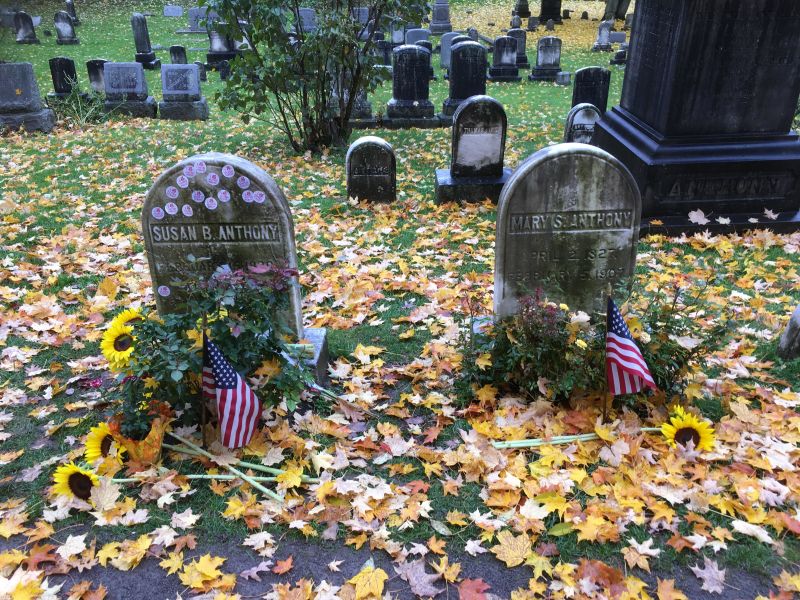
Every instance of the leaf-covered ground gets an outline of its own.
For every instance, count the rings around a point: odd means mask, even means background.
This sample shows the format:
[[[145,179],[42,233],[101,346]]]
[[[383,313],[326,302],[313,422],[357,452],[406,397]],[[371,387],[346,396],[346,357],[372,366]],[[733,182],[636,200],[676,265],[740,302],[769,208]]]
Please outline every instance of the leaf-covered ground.
[[[495,208],[491,204],[437,207],[433,202],[434,169],[449,162],[449,130],[378,131],[398,153],[399,198],[392,206],[353,205],[346,199],[342,149],[319,156],[293,156],[266,124],[244,125],[233,115],[214,110],[206,124],[124,119],[82,128],[63,124],[50,135],[0,137],[0,549],[0,598],[66,597],[77,598],[128,597],[145,581],[192,593],[264,595],[277,598],[447,597],[548,597],[681,598],[692,589],[728,597],[788,597],[800,590],[797,443],[800,439],[800,365],[776,360],[775,340],[800,297],[800,236],[757,231],[743,235],[642,239],[636,273],[645,286],[708,284],[703,294],[713,308],[696,316],[697,330],[730,321],[734,338],[693,374],[687,399],[717,426],[716,448],[700,457],[671,450],[660,435],[637,432],[665,420],[664,407],[633,411],[616,406],[609,425],[599,426],[599,405],[559,406],[542,399],[529,403],[484,388],[466,410],[458,407],[452,385],[462,366],[457,341],[468,324],[468,304],[491,314]],[[288,502],[279,508],[239,482],[190,481],[170,472],[154,473],[146,486],[103,483],[93,505],[72,510],[49,493],[53,468],[83,454],[83,438],[91,426],[116,411],[98,342],[105,325],[121,308],[150,304],[153,298],[139,229],[144,194],[161,171],[180,159],[205,151],[231,152],[257,163],[275,178],[291,202],[297,234],[306,325],[329,327],[332,388],[376,416],[318,402],[292,414],[274,410],[244,454],[252,461],[319,476],[322,482],[306,486],[294,475],[277,483]],[[43,93],[50,89],[48,57],[133,59],[129,19],[130,10],[149,8],[152,43],[205,48],[205,38],[171,34],[183,21],[162,18],[160,5],[94,3],[79,7],[81,46],[59,47],[39,29],[41,47],[16,46],[8,33],[0,38],[0,58],[33,62]],[[560,140],[572,88],[527,83],[487,85],[509,112],[507,165],[514,166],[536,149]],[[571,71],[609,59],[588,52],[598,24],[573,19],[557,31],[565,43],[564,68]],[[508,3],[452,3],[455,26],[476,25],[485,35],[497,35],[510,16]],[[601,440],[527,450],[495,450],[490,441],[598,431]],[[201,474],[207,466],[165,454],[165,468]],[[726,572],[750,573],[762,587],[737,591]],[[600,2],[564,2],[565,6],[600,17]],[[432,84],[431,98],[439,106],[447,94],[442,79]],[[377,113],[390,95],[389,85],[371,98]],[[613,70],[612,99],[619,97],[623,71]],[[695,582],[672,575],[676,567],[690,568]],[[39,4],[47,24],[56,4]],[[158,80],[149,72],[150,89],[159,97]],[[220,85],[211,73],[207,96]]]

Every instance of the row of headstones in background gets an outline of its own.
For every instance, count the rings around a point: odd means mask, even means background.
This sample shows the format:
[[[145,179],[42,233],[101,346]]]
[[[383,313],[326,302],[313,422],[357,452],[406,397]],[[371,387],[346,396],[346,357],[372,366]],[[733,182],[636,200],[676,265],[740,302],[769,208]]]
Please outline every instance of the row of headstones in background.
[[[180,310],[188,288],[208,278],[219,267],[225,265],[234,270],[258,265],[271,264],[292,269],[297,269],[297,256],[292,216],[288,201],[273,179],[258,167],[247,161],[231,155],[211,153],[191,157],[169,168],[157,179],[146,196],[142,213],[142,229],[157,308],[163,314]],[[324,383],[328,363],[326,333],[324,329],[304,328],[302,323],[300,286],[294,280],[287,290],[288,308],[279,316],[296,341],[306,339],[315,346],[314,357],[308,362],[319,383]]]
[[[54,25],[57,36],[57,45],[79,44],[79,41],[75,33],[75,27],[81,24],[75,9],[73,0],[65,0],[65,10],[56,12],[54,16]],[[34,19],[24,11],[17,11],[13,16],[13,24],[15,31],[16,42],[20,44],[36,44],[40,43],[36,35]]]
[[[55,124],[55,114],[51,109],[43,107],[32,64],[28,63],[0,63],[0,120],[0,130],[14,130],[22,128],[28,131],[51,131]]]
[[[179,34],[206,34],[209,27],[216,21],[220,20],[219,15],[213,11],[208,11],[207,7],[194,7],[188,9],[187,18],[188,26],[175,32]],[[207,21],[205,26],[201,25],[202,21]]]

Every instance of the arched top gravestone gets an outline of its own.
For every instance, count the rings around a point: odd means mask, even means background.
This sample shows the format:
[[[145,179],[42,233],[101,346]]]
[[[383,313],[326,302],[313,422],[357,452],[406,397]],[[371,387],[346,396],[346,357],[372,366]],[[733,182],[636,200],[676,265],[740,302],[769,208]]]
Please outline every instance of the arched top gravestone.
[[[296,269],[297,263],[293,223],[287,199],[272,178],[263,170],[250,162],[229,154],[209,153],[190,157],[169,168],[155,182],[146,197],[142,215],[142,228],[157,306],[160,312],[171,312],[178,309],[184,297],[184,290],[194,281],[207,279],[219,266],[227,265],[234,269],[269,263]],[[293,285],[290,292],[290,307],[286,315],[286,324],[299,338],[303,337],[300,293],[297,285]]]
[[[396,159],[394,151],[390,144],[381,138],[374,136],[363,136],[354,142],[348,149],[346,156],[345,165],[347,177],[347,193],[349,198],[378,202],[393,202],[396,198]]]
[[[557,145],[540,150],[520,165],[503,189],[498,204],[496,236],[494,310],[497,319],[512,315],[518,311],[518,298],[541,287],[554,301],[566,303],[572,309],[591,313],[604,310],[604,296],[608,285],[614,286],[634,275],[640,220],[641,200],[637,185],[627,168],[609,153],[589,145],[571,143]]]
[[[507,118],[502,104],[489,96],[482,95],[469,97],[456,111],[453,119],[451,172],[453,177],[500,177],[503,173],[504,150],[507,126]]]
[[[564,138],[564,142],[575,142],[591,144],[592,138],[596,124],[602,116],[598,108],[589,103],[581,103],[574,106],[569,112],[566,121]]]

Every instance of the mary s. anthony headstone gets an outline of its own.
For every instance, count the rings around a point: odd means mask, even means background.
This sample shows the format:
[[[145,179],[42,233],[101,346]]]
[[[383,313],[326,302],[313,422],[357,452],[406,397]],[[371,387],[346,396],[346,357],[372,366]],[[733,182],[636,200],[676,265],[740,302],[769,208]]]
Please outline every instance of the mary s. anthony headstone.
[[[157,110],[157,104],[153,97],[148,94],[148,89],[142,64],[137,62],[129,63],[115,63],[109,62],[104,64],[105,102],[104,111],[139,117],[155,118]]]
[[[194,64],[171,64],[161,66],[162,92],[163,101],[159,103],[159,114],[161,119],[180,120],[206,120],[209,114],[209,110],[206,98],[201,95],[199,67]]]
[[[587,144],[591,144],[596,122],[597,123],[602,116],[599,110],[594,105],[587,103],[582,103],[573,107],[569,112],[566,121],[564,137],[564,142],[575,142]]]
[[[458,108],[453,118],[452,139],[452,155],[450,169],[436,169],[436,201],[440,203],[452,201],[465,202],[479,201],[488,198],[497,203],[501,191],[511,174],[511,169],[504,168],[504,153],[507,125],[507,118],[501,103],[488,96],[482,95],[469,97]]]
[[[532,81],[555,81],[561,69],[560,63],[562,42],[559,38],[551,36],[544,36],[538,41],[537,46],[536,64],[528,78]]]
[[[493,63],[489,70],[488,78],[490,81],[503,82],[515,82],[521,80],[517,66],[517,39],[507,36],[497,37],[494,43]]]
[[[494,297],[495,317],[502,318],[515,314],[518,309],[518,298],[541,287],[554,301],[566,303],[571,309],[591,313],[604,310],[604,294],[609,284],[613,286],[630,278],[634,272],[640,220],[640,196],[634,179],[624,165],[605,151],[583,144],[560,144],[540,150],[519,166],[502,191],[497,211]]]
[[[486,89],[487,52],[483,45],[473,41],[465,41],[454,45],[452,49],[451,64],[451,70],[449,82],[449,95],[443,104],[442,114],[446,117],[452,116],[460,104],[472,96],[485,95]]]
[[[72,20],[72,21],[75,26],[80,26],[81,22],[77,14],[75,9],[74,0],[65,0],[65,9],[68,14]]]
[[[72,19],[66,11],[58,11],[54,17],[54,25],[56,32],[58,45],[74,45],[79,44],[79,41],[75,34],[75,29]]]
[[[392,146],[381,138],[373,136],[364,136],[355,141],[348,149],[346,156],[345,166],[347,181],[347,193],[349,198],[374,202],[393,202],[396,198],[396,159]]]
[[[431,54],[428,50],[417,45],[402,45],[393,50],[394,59],[393,74],[393,94],[391,99],[387,104],[386,114],[391,119],[407,120],[410,127],[418,121],[434,119],[434,108],[429,96],[430,59]]]
[[[32,65],[28,63],[0,63],[0,79],[3,83],[0,87],[0,130],[15,130],[21,128],[31,131],[37,130],[47,132],[51,131],[55,123],[55,116],[53,111],[47,108],[42,108],[42,103]]]
[[[593,142],[619,158],[634,174],[643,196],[643,219],[656,231],[728,230],[768,227],[774,230],[800,229],[800,141],[792,125],[800,93],[800,46],[797,35],[800,28],[800,3],[793,0],[648,0],[637,4],[620,105],[609,110],[597,125]],[[690,221],[687,214],[698,209],[714,215],[710,223],[701,225]],[[765,209],[779,215],[777,219],[765,218]]]
[[[233,155],[210,153],[191,157],[176,164],[161,175],[146,196],[142,216],[142,227],[152,282],[159,312],[165,313],[180,310],[185,297],[185,289],[197,281],[206,280],[219,267],[226,265],[233,269],[268,264],[297,269],[297,262],[292,215],[286,198],[270,176],[254,164]],[[307,339],[314,343],[316,351],[312,366],[319,381],[324,379],[327,367],[327,343],[324,329],[303,329],[300,292],[298,283],[294,281],[289,294],[290,307],[283,316],[284,323],[298,340]]]
[[[606,112],[607,108],[611,76],[611,72],[607,69],[600,67],[586,67],[576,71],[575,75],[572,100],[572,106],[577,106],[578,104],[587,103],[594,105],[602,114]]]
[[[145,68],[153,70],[160,67],[160,60],[157,59],[155,53],[152,49],[146,18],[142,13],[134,13],[131,18],[131,23],[136,50],[135,60]]]
[[[33,21],[29,14],[23,11],[17,11],[14,16],[14,24],[16,35],[16,43],[21,44],[39,44],[40,42],[36,35]]]
[[[87,72],[91,88],[97,94],[105,94],[104,69],[104,64],[111,61],[105,59],[92,59],[86,62]]]

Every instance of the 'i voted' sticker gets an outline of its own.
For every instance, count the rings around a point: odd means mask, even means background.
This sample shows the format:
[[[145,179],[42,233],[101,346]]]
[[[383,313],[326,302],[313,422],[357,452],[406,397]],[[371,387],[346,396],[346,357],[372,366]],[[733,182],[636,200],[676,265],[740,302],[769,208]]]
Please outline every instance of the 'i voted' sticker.
[[[194,192],[193,190],[191,197],[193,201],[198,203],[202,202],[205,198],[205,196],[203,192],[199,190],[195,190]]]
[[[237,180],[237,184],[240,188],[244,190],[250,187],[250,181],[248,177],[244,176],[240,176]]]
[[[259,204],[263,204],[265,201],[265,193],[262,191],[255,191],[253,194],[253,201]]]
[[[226,178],[230,178],[234,176],[235,172],[233,166],[229,165],[224,165],[222,169],[222,173]]]
[[[218,197],[220,202],[226,203],[230,201],[231,197],[230,192],[227,190],[222,189],[218,193]]]
[[[193,215],[193,209],[191,205],[186,204],[185,206],[184,204],[181,210],[183,215],[187,217],[192,217]]]
[[[171,293],[171,291],[169,287],[165,285],[163,285],[158,287],[157,291],[160,296],[164,297],[168,297]]]
[[[249,190],[245,190],[242,195],[242,199],[247,203],[252,203],[253,201],[253,195],[251,191]]]
[[[209,173],[206,178],[206,182],[210,185],[211,185],[215,186],[219,184],[220,178],[219,180],[219,175],[215,173]]]
[[[177,198],[179,194],[179,190],[173,186],[170,186],[166,188],[166,196],[171,199],[175,199]]]
[[[177,182],[178,186],[184,189],[188,187],[189,183],[189,182],[188,178],[184,175],[182,175],[177,178]]]
[[[197,161],[194,166],[196,174],[197,173],[205,173],[207,169],[206,165],[204,161]]]
[[[218,205],[216,199],[212,197],[208,197],[205,201],[205,207],[210,210],[214,210],[216,209]]]
[[[186,165],[183,170],[183,174],[187,177],[193,177],[195,174],[195,169],[193,165]]]
[[[160,207],[153,207],[152,211],[151,212],[152,215],[155,219],[160,220],[164,218],[165,214],[164,210]]]
[[[170,202],[165,205],[165,210],[169,215],[173,215],[177,214],[178,210],[177,206],[174,202]]]

